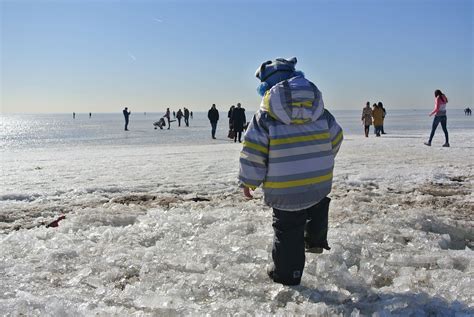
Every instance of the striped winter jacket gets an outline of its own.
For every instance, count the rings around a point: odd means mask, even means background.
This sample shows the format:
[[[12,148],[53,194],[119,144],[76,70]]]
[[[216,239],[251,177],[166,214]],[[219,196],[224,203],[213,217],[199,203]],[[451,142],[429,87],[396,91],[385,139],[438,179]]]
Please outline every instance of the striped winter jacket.
[[[305,209],[317,203],[330,193],[332,184],[334,160],[343,139],[342,130],[333,117],[324,107],[321,93],[315,85],[302,76],[297,76],[279,83],[266,92],[262,100],[261,107],[254,116],[245,134],[243,146],[240,157],[239,181],[241,187],[255,188],[262,184],[266,204],[275,208],[288,211],[293,211]]]

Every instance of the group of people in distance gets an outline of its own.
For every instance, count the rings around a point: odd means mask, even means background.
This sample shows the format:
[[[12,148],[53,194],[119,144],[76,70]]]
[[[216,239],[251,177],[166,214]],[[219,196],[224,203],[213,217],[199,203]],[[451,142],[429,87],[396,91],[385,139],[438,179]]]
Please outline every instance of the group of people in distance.
[[[154,125],[156,130],[158,128],[163,129],[164,126],[168,125],[168,131],[171,127],[171,122],[173,122],[178,121],[178,125],[180,128],[181,124],[181,121],[184,117],[184,122],[187,128],[188,126],[189,128],[189,118],[193,119],[193,112],[188,110],[185,106],[183,111],[182,112],[180,108],[177,113],[173,110],[173,117],[176,119],[172,120],[171,119],[171,112],[169,108],[167,108],[165,114],[159,121],[155,122],[154,121]],[[165,120],[166,118],[167,122],[166,124]]]
[[[231,140],[233,138],[235,142],[241,143],[242,133],[247,127],[246,117],[244,108],[242,108],[240,103],[237,103],[237,106],[232,105],[228,111],[229,127],[229,131],[228,136]]]
[[[189,128],[189,120],[190,116],[192,119],[193,115],[192,110],[191,112],[185,107],[184,106],[183,111],[182,112],[180,108],[178,111],[178,112],[173,111],[173,117],[178,120],[178,124],[179,128],[181,125],[181,121],[184,117],[184,122],[187,128],[188,126]],[[167,108],[167,111],[164,117],[166,117],[170,123],[171,122],[172,122],[169,117],[169,108]],[[168,125],[168,130],[170,127],[170,125]]]
[[[374,127],[376,136],[378,137],[382,134],[386,134],[384,130],[384,119],[386,115],[386,111],[383,106],[382,102],[374,103],[372,108],[370,107],[370,103],[371,102],[367,101],[366,106],[363,110],[361,119],[364,126],[365,137],[369,136],[370,127],[373,123]]]
[[[187,127],[189,127],[189,118],[193,119],[193,112],[189,110],[185,107],[183,112],[180,108],[177,113],[173,111],[173,117],[178,120],[178,126],[181,127],[181,121],[184,117],[184,122]],[[172,126],[169,123],[177,121],[175,120],[171,120],[171,113],[169,108],[167,108],[165,113],[163,117],[159,120],[153,123],[156,130],[158,128],[163,129],[164,126],[168,125],[168,130]],[[128,107],[125,107],[122,112],[124,116],[125,122],[125,131],[128,131],[129,117],[131,113],[128,109]],[[146,112],[143,113],[146,115]]]
[[[232,105],[229,110],[228,114],[229,124],[229,130],[228,137],[235,140],[233,141],[242,143],[242,133],[246,128],[247,124],[246,120],[245,109],[241,107],[241,103],[237,103],[237,106]],[[153,123],[155,129],[159,128],[162,129],[168,124],[168,131],[171,127],[171,122],[178,121],[178,126],[181,127],[181,120],[184,119],[185,126],[189,128],[189,118],[193,119],[193,112],[189,110],[185,107],[183,112],[180,108],[177,112],[173,111],[172,114],[169,108],[167,108],[165,114],[157,121]],[[208,113],[208,118],[211,124],[211,135],[212,139],[216,139],[217,124],[219,119],[219,113],[214,103]],[[131,113],[128,109],[128,107],[125,107],[122,112],[125,120],[125,126],[124,130],[128,131],[129,118]],[[175,119],[171,120],[171,113]]]
[[[450,147],[447,126],[446,106],[448,102],[447,97],[438,89],[434,91],[435,99],[435,106],[433,110],[428,116],[434,116],[430,136],[428,141],[423,144],[430,146],[436,130],[439,124],[441,124],[445,137],[445,142],[442,147]],[[383,106],[382,102],[374,103],[372,109],[370,106],[370,102],[367,102],[365,108],[363,108],[361,120],[364,126],[365,137],[368,137],[370,125],[374,125],[376,137],[378,137],[382,134],[386,134],[384,130],[384,120],[387,112]],[[470,108],[465,108],[465,115],[470,115]]]
[[[76,118],[76,114],[74,111],[72,114],[72,118],[75,119]],[[92,116],[92,114],[90,111],[89,114],[89,120]]]
[[[242,140],[242,133],[246,128],[247,124],[246,120],[245,109],[241,107],[241,103],[237,103],[237,106],[232,105],[229,110],[228,113],[229,127],[228,138],[233,139],[235,143],[238,140],[240,144]],[[216,139],[215,135],[217,127],[217,123],[219,119],[219,113],[214,103],[208,111],[208,118],[210,122],[211,126],[211,135],[212,139]]]

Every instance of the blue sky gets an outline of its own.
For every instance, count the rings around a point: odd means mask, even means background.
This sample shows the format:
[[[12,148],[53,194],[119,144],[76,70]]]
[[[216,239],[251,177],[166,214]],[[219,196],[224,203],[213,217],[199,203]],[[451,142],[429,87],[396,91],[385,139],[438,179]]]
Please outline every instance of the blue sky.
[[[222,111],[240,101],[247,109],[256,109],[261,101],[255,89],[259,83],[253,74],[261,62],[278,57],[298,57],[297,68],[319,87],[328,109],[359,109],[368,101],[381,101],[389,108],[431,108],[433,103],[433,91],[440,88],[449,98],[451,107],[473,106],[473,2],[466,0],[439,1],[435,0],[339,1],[124,1],[1,1],[1,90],[2,112],[115,112],[127,106],[134,111],[163,111],[166,107],[179,108],[186,106],[197,111],[207,109],[215,102]]]

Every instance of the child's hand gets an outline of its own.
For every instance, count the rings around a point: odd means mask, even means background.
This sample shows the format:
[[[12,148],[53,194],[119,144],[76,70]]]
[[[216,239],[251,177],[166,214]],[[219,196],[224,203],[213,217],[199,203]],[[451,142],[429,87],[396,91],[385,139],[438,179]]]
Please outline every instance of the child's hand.
[[[251,193],[250,188],[246,187],[243,188],[243,193],[246,198],[252,199],[253,197]]]

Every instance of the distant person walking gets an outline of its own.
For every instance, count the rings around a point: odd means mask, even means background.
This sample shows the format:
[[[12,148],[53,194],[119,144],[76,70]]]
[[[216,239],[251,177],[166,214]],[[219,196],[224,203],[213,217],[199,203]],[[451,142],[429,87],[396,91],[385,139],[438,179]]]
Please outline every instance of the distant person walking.
[[[126,106],[123,111],[123,113],[125,121],[125,129],[123,130],[128,131],[129,131],[128,128],[129,121],[129,117],[131,113],[131,111],[128,111],[128,109]]]
[[[178,121],[178,125],[180,128],[181,120],[183,117],[183,112],[181,110],[180,108],[176,114],[176,118]]]
[[[176,120],[176,113],[177,112],[173,111],[173,116]]]
[[[168,129],[170,129],[170,127],[171,117],[170,119],[171,114],[169,109],[168,107],[164,116],[167,120],[168,124]]]
[[[191,119],[193,119],[193,112],[191,110],[190,115]]]
[[[240,144],[241,143],[241,139],[242,133],[244,130],[244,126],[246,122],[245,109],[241,108],[241,104],[237,102],[237,107],[233,110],[232,115],[232,120],[233,130],[235,134],[234,137],[234,142],[237,142],[237,137]]]
[[[232,117],[233,111],[235,107],[236,106],[232,105],[229,110],[228,112],[229,126],[228,138],[233,139],[234,137],[233,124]]]
[[[184,108],[184,121],[186,125],[186,127],[189,127],[189,119],[190,113],[188,109],[186,108]]]
[[[370,107],[370,102],[367,102],[365,108],[363,108],[362,115],[361,119],[364,126],[364,128],[365,136],[368,137],[369,135],[370,126],[372,125],[372,111]]]
[[[211,108],[208,112],[208,119],[210,120],[211,128],[211,133],[212,139],[216,139],[215,135],[218,121],[219,119],[219,113],[217,109],[215,104],[213,104]]]
[[[468,107],[466,108],[465,108],[464,112],[466,116],[471,116],[472,114],[472,110]]]
[[[447,126],[447,116],[446,107],[448,100],[446,96],[439,90],[435,90],[434,94],[435,96],[435,107],[429,116],[435,115],[432,125],[431,135],[430,133],[429,141],[424,143],[425,145],[430,146],[436,130],[440,122],[445,136],[445,142],[442,147],[450,147]]]
[[[383,124],[383,110],[378,106],[379,105],[374,103],[372,111],[373,122],[376,136],[379,137],[380,137]]]
[[[381,134],[386,134],[384,130],[384,122],[386,115],[386,111],[384,107],[382,102],[378,102],[378,106],[381,110],[382,108],[382,113],[383,113],[382,117]]]
[[[90,119],[92,115],[90,111],[89,116]]]
[[[73,112],[73,113],[72,116],[73,114],[73,119],[75,119],[75,112]]]

